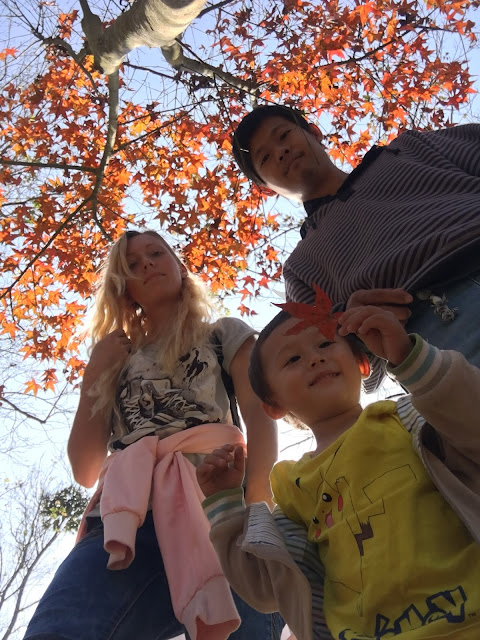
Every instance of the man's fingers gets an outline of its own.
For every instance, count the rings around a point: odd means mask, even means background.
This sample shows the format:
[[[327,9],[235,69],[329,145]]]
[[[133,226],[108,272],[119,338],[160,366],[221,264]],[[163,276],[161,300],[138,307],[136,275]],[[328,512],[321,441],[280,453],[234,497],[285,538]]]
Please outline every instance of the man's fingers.
[[[383,288],[385,289],[376,289],[358,290],[351,295],[347,304],[347,309],[348,309],[358,306],[371,305],[375,306],[394,305],[405,305],[411,303],[413,298],[408,292],[400,288],[392,289]]]
[[[400,288],[394,289],[377,289],[365,290],[366,299],[369,300],[364,304],[379,305],[402,305],[411,303],[413,299],[412,295],[406,291]]]
[[[411,312],[408,306],[397,306],[381,305],[380,308],[393,314],[399,321],[404,322],[408,320],[411,316]]]

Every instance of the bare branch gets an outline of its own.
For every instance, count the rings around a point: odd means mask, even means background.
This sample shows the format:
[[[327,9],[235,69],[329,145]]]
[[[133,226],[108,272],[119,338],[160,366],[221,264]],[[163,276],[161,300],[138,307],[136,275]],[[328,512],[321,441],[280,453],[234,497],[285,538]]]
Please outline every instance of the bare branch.
[[[36,198],[33,197],[22,201],[17,201],[5,202],[0,204],[0,209],[4,208],[5,207],[16,206],[20,206],[25,205],[31,202],[35,202]]]
[[[162,52],[166,60],[173,67],[177,69],[181,68],[206,77],[214,79],[218,78],[228,84],[244,92],[255,95],[258,90],[258,84],[247,80],[243,80],[226,71],[222,70],[221,68],[212,66],[205,62],[185,57],[183,53],[181,44],[176,42],[172,45],[167,47],[162,47]]]
[[[9,637],[13,629],[19,614],[21,607],[23,595],[28,582],[33,573],[36,566],[48,550],[59,536],[61,531],[56,531],[48,541],[41,549],[30,566],[28,566],[20,585],[16,592],[14,611],[12,613],[11,619],[3,637],[2,640],[7,640]]]
[[[0,158],[0,164],[11,166],[22,166],[31,167],[39,169],[48,168],[52,168],[64,170],[68,171],[72,170],[93,173],[97,173],[98,169],[96,168],[79,165],[71,165],[63,163],[44,163],[34,162],[15,160],[9,160],[4,158]]]
[[[19,407],[3,396],[0,396],[0,403],[6,403],[17,412],[24,416],[28,418],[36,421],[41,424],[46,424],[47,420],[45,419],[41,419],[34,415],[19,408]]]
[[[175,78],[176,77],[170,76],[161,72],[138,65],[136,65],[127,61],[123,63],[123,67],[127,67],[132,69],[137,70],[145,71],[154,75],[170,80],[175,80]]]
[[[235,0],[224,0],[216,4],[208,6],[204,9],[198,14],[198,18],[200,18],[210,12],[232,3]]]
[[[298,442],[293,443],[286,446],[281,449],[282,453],[293,447],[296,447],[310,441],[312,441],[313,437],[313,435],[311,435],[303,439]]]

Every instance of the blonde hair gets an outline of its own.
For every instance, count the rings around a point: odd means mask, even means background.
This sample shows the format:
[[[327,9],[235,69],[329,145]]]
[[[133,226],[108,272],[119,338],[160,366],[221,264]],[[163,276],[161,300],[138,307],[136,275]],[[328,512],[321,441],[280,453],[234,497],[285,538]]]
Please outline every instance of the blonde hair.
[[[92,338],[92,348],[103,338],[116,329],[123,329],[130,339],[132,347],[132,354],[147,343],[157,343],[163,368],[167,371],[172,371],[178,359],[189,351],[194,345],[201,346],[208,341],[212,330],[211,323],[214,307],[203,284],[198,277],[190,272],[160,234],[148,230],[143,232],[129,231],[123,234],[113,246],[101,270],[96,296],[93,316],[89,332]],[[186,275],[182,280],[182,288],[180,292],[176,313],[166,332],[163,326],[161,336],[153,334],[147,323],[147,318],[142,308],[131,300],[126,291],[126,279],[135,277],[129,268],[126,255],[129,239],[144,234],[149,234],[160,240],[165,247],[174,257]],[[122,369],[114,368],[104,372],[88,394],[97,398],[93,408],[93,414],[101,410],[108,416],[114,404],[117,383]]]

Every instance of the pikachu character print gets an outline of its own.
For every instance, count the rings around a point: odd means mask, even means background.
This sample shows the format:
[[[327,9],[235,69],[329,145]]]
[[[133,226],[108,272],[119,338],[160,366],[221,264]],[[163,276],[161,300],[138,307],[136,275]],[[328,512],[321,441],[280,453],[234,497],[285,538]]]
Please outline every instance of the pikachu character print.
[[[385,498],[393,487],[414,483],[417,475],[409,463],[392,469],[381,468],[378,473],[370,471],[362,480],[354,468],[350,474],[341,463],[341,445],[329,460],[328,466],[316,469],[316,482],[311,475],[295,477],[295,483],[299,490],[309,495],[313,510],[307,525],[309,539],[318,544],[320,557],[326,569],[326,575],[335,599],[354,602],[358,616],[364,616],[363,596],[366,570],[376,571],[375,565],[381,557],[379,550],[383,545],[390,526],[389,516]]]

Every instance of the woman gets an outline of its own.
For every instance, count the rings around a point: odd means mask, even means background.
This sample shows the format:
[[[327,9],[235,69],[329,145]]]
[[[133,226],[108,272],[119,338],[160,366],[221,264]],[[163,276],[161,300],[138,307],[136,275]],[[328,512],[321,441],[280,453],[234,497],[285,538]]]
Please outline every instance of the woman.
[[[38,606],[24,637],[30,640],[61,639],[167,640],[185,631],[178,617],[183,606],[172,602],[170,582],[176,579],[175,590],[189,589],[188,573],[174,576],[176,569],[200,562],[210,543],[183,556],[174,547],[162,557],[158,540],[171,533],[168,516],[173,527],[177,526],[175,509],[162,510],[162,502],[155,499],[166,487],[155,483],[147,514],[135,513],[139,525],[133,550],[121,540],[105,541],[101,515],[111,520],[109,486],[114,494],[121,482],[120,501],[145,470],[144,464],[122,467],[125,459],[146,443],[153,443],[153,457],[159,446],[206,431],[222,442],[230,441],[231,430],[229,406],[213,341],[222,343],[223,367],[231,375],[249,440],[246,498],[248,502],[270,500],[269,472],[276,458],[276,433],[274,423],[266,417],[248,382],[247,368],[254,340],[251,328],[238,319],[226,318],[210,324],[211,306],[201,285],[156,232],[126,232],[113,247],[103,269],[91,331],[94,346],[84,374],[80,400],[67,447],[75,480],[89,488],[101,477],[98,489],[88,509],[83,528],[86,532],[59,569]],[[264,615],[253,610],[234,593],[234,601],[243,624],[229,636],[233,640],[279,640],[283,624],[278,614]],[[202,614],[193,620],[186,614],[193,636],[213,638],[229,637],[225,625],[205,627],[213,600],[193,598],[195,613]],[[175,457],[176,464],[192,467],[204,458],[199,450]],[[118,476],[109,485],[109,472],[116,464]],[[181,537],[193,532],[186,527],[177,533]],[[182,496],[191,502],[192,495]],[[168,581],[165,566],[170,573]]]

